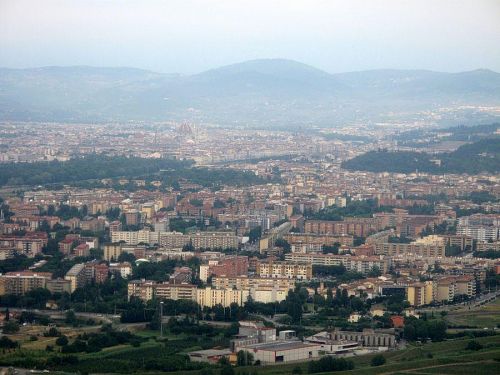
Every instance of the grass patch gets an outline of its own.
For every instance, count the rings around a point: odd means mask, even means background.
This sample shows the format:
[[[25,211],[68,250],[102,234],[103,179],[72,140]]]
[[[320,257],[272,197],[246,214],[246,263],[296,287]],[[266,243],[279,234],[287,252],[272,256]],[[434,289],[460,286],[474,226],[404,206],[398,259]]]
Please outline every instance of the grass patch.
[[[478,308],[473,308],[470,310],[462,310],[450,311],[445,318],[448,324],[456,326],[465,326],[481,328],[494,328],[500,326],[500,299],[498,298],[491,302]]]

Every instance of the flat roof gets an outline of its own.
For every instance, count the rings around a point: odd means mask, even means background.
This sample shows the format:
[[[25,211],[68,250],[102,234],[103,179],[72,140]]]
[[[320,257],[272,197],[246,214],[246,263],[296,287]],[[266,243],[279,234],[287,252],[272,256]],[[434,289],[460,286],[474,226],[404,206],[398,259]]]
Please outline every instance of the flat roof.
[[[231,350],[227,349],[206,349],[208,350],[193,351],[188,353],[188,355],[193,355],[206,356],[210,357],[211,356],[224,355],[228,355],[232,353]]]
[[[243,349],[252,349],[272,351],[280,351],[297,349],[320,346],[316,344],[307,344],[300,341],[273,341],[275,342],[264,343],[245,345],[238,348]]]

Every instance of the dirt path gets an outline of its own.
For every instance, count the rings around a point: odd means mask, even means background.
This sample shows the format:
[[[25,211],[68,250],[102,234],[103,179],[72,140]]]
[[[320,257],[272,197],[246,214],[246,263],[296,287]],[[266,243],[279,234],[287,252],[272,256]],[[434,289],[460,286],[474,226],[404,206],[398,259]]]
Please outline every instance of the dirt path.
[[[380,375],[390,375],[396,373],[402,373],[414,375],[438,375],[434,372],[426,372],[425,369],[432,369],[444,367],[448,367],[468,365],[474,364],[491,363],[495,362],[491,360],[485,360],[483,361],[475,361],[467,362],[453,363],[438,365],[429,366],[420,368],[413,369],[399,370],[381,373]]]

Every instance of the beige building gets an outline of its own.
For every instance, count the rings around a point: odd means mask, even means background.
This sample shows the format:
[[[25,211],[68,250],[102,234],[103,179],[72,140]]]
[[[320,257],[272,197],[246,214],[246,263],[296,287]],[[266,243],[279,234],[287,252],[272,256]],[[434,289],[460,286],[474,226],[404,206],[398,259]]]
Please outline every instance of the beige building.
[[[136,245],[140,243],[149,244],[153,244],[158,243],[159,236],[159,232],[154,232],[143,230],[137,231],[117,231],[111,232],[111,241],[114,243],[124,242],[130,245]]]
[[[111,261],[113,260],[117,261],[119,257],[122,253],[123,252],[121,244],[115,243],[111,243],[109,244],[105,244],[104,247],[103,251],[104,255],[103,255],[105,260],[107,261]]]
[[[248,289],[255,288],[253,289],[263,288],[274,287],[282,289],[294,289],[295,285],[295,280],[283,277],[281,278],[248,277],[248,276],[225,277],[224,276],[220,277],[213,277],[212,282],[212,286],[216,288],[225,288]]]
[[[164,248],[174,249],[183,248],[185,245],[189,244],[190,240],[189,236],[187,236],[179,232],[161,232],[159,236],[159,240],[160,246]]]
[[[163,283],[161,284],[156,284],[154,293],[156,298],[160,299],[183,300],[191,300],[196,301],[197,295],[197,289],[195,285],[185,283],[175,284]]]
[[[228,308],[233,302],[241,306],[245,304],[250,296],[254,301],[265,303],[276,302],[280,302],[286,299],[289,289],[270,286],[261,286],[253,288],[236,289],[232,287],[226,288],[216,288],[212,287],[198,288],[194,285],[183,283],[179,284],[161,283],[145,280],[136,280],[128,282],[128,298],[136,297],[144,301],[148,301],[154,298],[162,299],[181,300],[191,300],[196,302],[201,306],[212,307],[216,305],[221,305]]]
[[[304,280],[308,280],[312,278],[312,264],[304,264],[285,262],[258,262],[257,265],[256,274],[262,278],[284,278]]]
[[[65,280],[69,280],[71,284],[71,292],[74,292],[77,288],[82,287],[87,283],[87,274],[85,268],[85,264],[81,263],[73,266],[66,274],[64,278]]]
[[[34,289],[46,287],[46,283],[51,279],[52,275],[51,273],[43,272],[19,271],[21,272],[10,272],[0,276],[0,295],[11,294],[18,295],[22,295]]]
[[[46,285],[46,289],[47,289],[52,293],[71,293],[71,282],[70,280],[60,279],[55,279],[51,280],[47,280]]]
[[[460,276],[450,276],[441,278],[436,280],[434,284],[434,290],[435,300],[438,302],[451,302],[455,297],[462,296],[472,297],[476,295],[476,281],[472,275],[462,275]]]
[[[197,296],[196,300],[199,305],[202,306],[212,307],[219,304],[225,307],[229,307],[233,302],[241,306],[247,301],[250,294],[250,290],[241,290],[229,288],[225,289],[217,289],[208,287],[201,289],[197,289]]]
[[[406,293],[406,298],[410,305],[415,306],[420,306],[429,304],[434,301],[434,283],[431,281],[424,282],[418,282],[407,286]]]
[[[376,267],[384,274],[387,273],[390,267],[390,261],[387,257],[373,256],[357,256],[345,255],[323,254],[314,254],[292,253],[287,255],[286,253],[285,260],[289,262],[295,262],[303,264],[315,265],[336,266],[342,265],[349,271],[354,271],[366,274]]]
[[[239,242],[238,236],[231,232],[198,232],[190,235],[190,239],[191,243],[195,249],[213,249],[220,248],[224,249],[229,248],[238,248]]]
[[[375,252],[377,255],[398,256],[414,255],[421,257],[445,257],[445,249],[446,247],[443,240],[443,243],[439,242],[413,242],[409,244],[397,243],[375,243]]]

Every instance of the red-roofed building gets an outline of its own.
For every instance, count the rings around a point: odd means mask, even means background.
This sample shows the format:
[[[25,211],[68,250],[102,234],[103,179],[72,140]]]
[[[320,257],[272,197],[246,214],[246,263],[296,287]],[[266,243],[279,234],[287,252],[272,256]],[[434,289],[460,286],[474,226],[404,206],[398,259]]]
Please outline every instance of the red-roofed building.
[[[404,318],[403,316],[395,315],[396,316],[391,316],[391,318],[392,326],[395,328],[403,328],[404,326]]]

